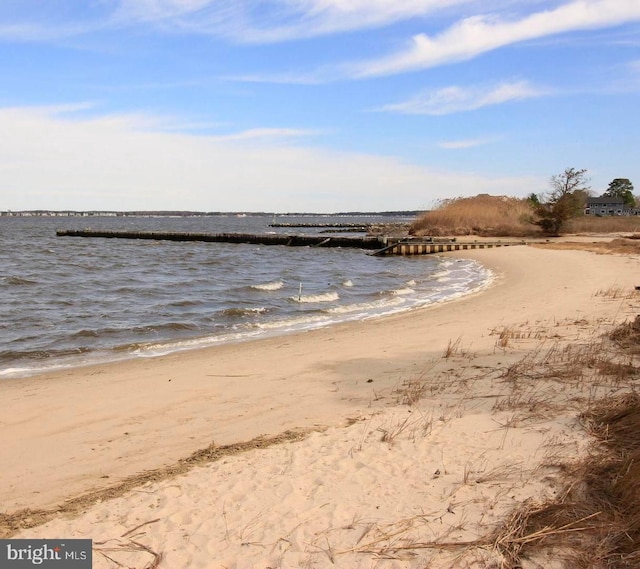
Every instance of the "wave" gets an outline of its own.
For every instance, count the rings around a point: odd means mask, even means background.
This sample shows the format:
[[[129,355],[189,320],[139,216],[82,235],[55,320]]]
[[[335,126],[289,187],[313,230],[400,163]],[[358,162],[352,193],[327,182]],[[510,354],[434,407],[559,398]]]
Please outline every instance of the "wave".
[[[254,324],[254,328],[263,331],[285,331],[299,329],[305,329],[312,328],[328,324],[330,321],[327,316],[318,314],[314,315],[308,315],[269,322],[258,323]]]
[[[144,333],[150,331],[156,332],[189,331],[198,331],[202,328],[197,324],[190,322],[177,322],[168,322],[139,327],[133,329]]]
[[[397,298],[380,300],[369,302],[358,303],[328,308],[325,312],[338,315],[346,315],[359,312],[367,313],[371,312],[375,313],[381,310],[390,309],[404,304],[404,300]]]
[[[14,376],[18,377],[21,376],[25,376],[34,371],[34,368],[30,367],[11,367],[0,370],[0,377],[6,377],[8,378]]]
[[[15,276],[11,276],[2,278],[4,284],[16,286],[29,285],[37,284],[37,281],[21,277]]]
[[[182,308],[186,307],[197,306],[201,304],[201,301],[189,300],[190,299],[186,299],[182,300],[179,300],[171,302],[166,305],[168,307]]]
[[[258,307],[254,308],[231,308],[223,310],[221,314],[227,317],[241,317],[253,315],[258,314],[263,314],[268,312],[268,309],[264,307]]]
[[[0,362],[8,362],[21,360],[42,361],[46,361],[58,358],[80,355],[90,353],[92,350],[86,347],[76,347],[72,348],[52,350],[48,349],[18,350],[7,350],[0,352]]]
[[[337,292],[329,292],[325,293],[312,295],[303,295],[291,297],[289,298],[295,302],[306,303],[333,302],[339,300],[339,296]]]
[[[272,281],[274,282],[262,283],[264,284],[250,285],[252,289],[264,291],[274,291],[282,289],[285,284],[281,281]]]
[[[350,288],[350,287],[354,287],[354,283],[350,280],[347,280],[342,283],[342,286]]]
[[[128,336],[131,331],[136,335],[143,335],[151,333],[176,332],[185,331],[199,331],[201,327],[196,324],[189,322],[178,322],[174,321],[140,326],[135,326],[130,328],[124,327],[109,327],[93,329],[83,329],[69,335],[71,339],[94,338],[101,338],[115,336]]]
[[[396,296],[409,295],[415,293],[415,290],[409,287],[404,287],[406,288],[397,289],[390,291],[391,296]]]
[[[150,343],[152,342],[133,344],[127,346],[127,350],[132,354],[139,357],[154,357],[173,353],[179,351],[183,351],[232,342],[245,341],[261,333],[258,331],[243,330],[239,332],[231,332],[209,336],[189,338],[178,340],[169,340],[162,342]]]
[[[451,271],[447,270],[443,270],[445,271],[439,271],[432,274],[430,276],[431,279],[438,280],[451,274]]]

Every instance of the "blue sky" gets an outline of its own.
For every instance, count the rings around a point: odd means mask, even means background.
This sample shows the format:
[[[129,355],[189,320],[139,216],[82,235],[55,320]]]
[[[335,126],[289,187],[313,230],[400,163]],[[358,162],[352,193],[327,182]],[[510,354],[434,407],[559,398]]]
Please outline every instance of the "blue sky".
[[[1,0],[0,11],[0,209],[170,209],[212,211],[370,211],[431,208],[439,199],[483,193],[522,196],[549,190],[549,178],[568,167],[587,168],[595,193],[602,193],[613,178],[630,178],[640,194],[640,0],[76,0]]]

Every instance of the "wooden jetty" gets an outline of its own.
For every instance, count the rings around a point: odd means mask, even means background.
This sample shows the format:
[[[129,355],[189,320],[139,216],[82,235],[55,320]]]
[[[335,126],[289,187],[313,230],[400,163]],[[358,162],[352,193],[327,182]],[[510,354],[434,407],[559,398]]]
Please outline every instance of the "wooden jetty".
[[[345,237],[341,236],[329,237],[325,235],[316,236],[306,235],[260,234],[228,233],[212,233],[135,231],[111,231],[87,229],[83,230],[60,230],[56,232],[56,236],[65,236],[95,238],[109,238],[155,240],[212,242],[223,243],[272,245],[322,247],[335,247],[356,248],[377,250],[386,245],[377,237]]]
[[[255,234],[231,233],[203,233],[181,232],[94,230],[90,229],[78,230],[57,230],[56,235],[64,237],[106,238],[152,240],[191,241],[227,243],[293,246],[355,248],[371,250],[374,256],[399,255],[421,255],[442,253],[456,251],[524,245],[526,241],[485,241],[459,242],[454,239],[422,238],[402,238],[383,236],[375,236],[355,237],[316,235]]]

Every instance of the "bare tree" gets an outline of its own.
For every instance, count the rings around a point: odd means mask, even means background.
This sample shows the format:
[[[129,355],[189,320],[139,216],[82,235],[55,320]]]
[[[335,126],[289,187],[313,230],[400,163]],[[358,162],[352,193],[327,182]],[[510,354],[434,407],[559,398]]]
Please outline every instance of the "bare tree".
[[[539,204],[534,205],[534,210],[537,217],[534,223],[542,228],[545,233],[552,235],[558,235],[568,220],[581,214],[583,210],[584,198],[590,191],[589,180],[586,176],[587,169],[566,168],[562,174],[552,176],[550,181],[551,189],[548,193],[544,194]]]

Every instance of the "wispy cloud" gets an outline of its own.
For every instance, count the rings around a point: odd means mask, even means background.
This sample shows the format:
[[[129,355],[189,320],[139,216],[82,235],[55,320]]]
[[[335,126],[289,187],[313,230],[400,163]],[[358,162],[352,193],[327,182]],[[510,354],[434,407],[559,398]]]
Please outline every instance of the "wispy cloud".
[[[385,26],[401,20],[422,16],[457,7],[478,4],[478,0],[348,0],[253,0],[249,2],[232,0],[106,0],[89,4],[71,18],[64,19],[69,10],[47,10],[36,0],[22,0],[19,10],[0,7],[0,38],[16,40],[47,40],[86,33],[105,28],[118,28],[142,25],[151,26],[167,32],[190,33],[225,37],[241,43],[271,43],[320,36],[349,31]],[[7,21],[11,18],[5,14],[14,16],[14,21]]]
[[[598,92],[607,93],[627,94],[640,92],[640,59],[625,62],[610,68],[604,73],[606,79],[602,81],[600,88]]]
[[[230,125],[221,122],[207,121],[168,115],[159,116],[146,112],[123,112],[112,114],[101,112],[99,104],[91,102],[80,102],[63,104],[28,107],[8,107],[3,110],[4,113],[16,112],[23,116],[42,119],[68,121],[69,124],[76,122],[91,126],[98,129],[118,130],[129,130],[137,132],[157,132],[184,134],[206,131],[206,136],[215,141],[273,141],[318,136],[327,131],[278,127],[274,128],[269,127],[255,128],[221,134],[215,133],[223,129],[229,130]]]
[[[16,41],[45,41],[103,30],[135,26],[149,26],[165,32],[209,35],[226,38],[242,43],[273,43],[386,26],[403,20],[445,14],[447,18],[467,16],[438,35],[416,34],[405,49],[385,58],[357,63],[348,66],[350,74],[361,76],[383,75],[424,68],[449,62],[467,59],[496,48],[518,42],[576,30],[603,28],[640,19],[640,6],[637,0],[573,0],[554,9],[533,13],[519,19],[508,19],[495,15],[507,5],[511,13],[530,9],[532,2],[524,0],[494,0],[491,4],[492,15],[486,15],[486,3],[476,0],[327,0],[254,0],[250,2],[230,0],[106,0],[88,3],[79,10],[55,9],[57,5],[44,5],[36,0],[24,0],[0,8],[0,39]]]
[[[384,58],[349,65],[344,69],[354,77],[367,77],[387,75],[417,70],[469,59],[498,48],[520,42],[573,31],[602,28],[640,20],[640,2],[636,0],[576,0],[553,9],[534,13],[517,20],[508,20],[495,16],[474,16],[461,21],[435,36],[420,34],[413,37],[409,45],[399,52]]]
[[[292,85],[322,85],[336,80],[337,78],[334,70],[330,70],[326,73],[319,70],[315,70],[310,72],[306,71],[298,73],[277,73],[247,74],[223,77],[222,80],[252,83],[263,83]]]
[[[290,0],[254,0],[250,2],[207,0],[120,0],[114,18],[121,22],[146,22],[153,23],[172,29],[228,37],[236,41],[248,43],[269,43],[313,37],[354,30],[378,27],[417,16],[422,16],[461,5],[475,4],[477,0],[373,0],[306,0],[302,2]]]
[[[483,107],[541,96],[549,93],[549,91],[535,87],[526,81],[518,81],[514,82],[505,82],[494,85],[488,85],[465,87],[453,86],[431,91],[425,91],[405,101],[384,106],[379,110],[405,114],[436,115],[444,115],[475,110]]]
[[[112,25],[113,6],[111,1],[85,3],[85,6],[66,0],[62,0],[47,2],[40,2],[36,0],[22,0],[18,2],[0,2],[0,41],[8,41],[47,42],[81,35],[108,28]]]

